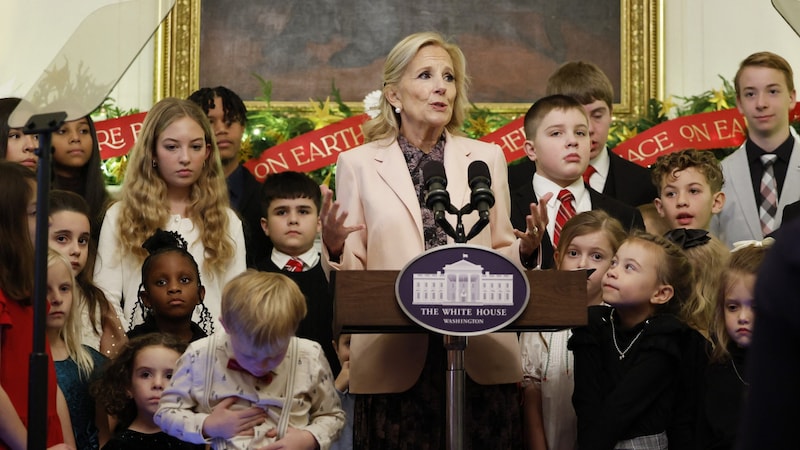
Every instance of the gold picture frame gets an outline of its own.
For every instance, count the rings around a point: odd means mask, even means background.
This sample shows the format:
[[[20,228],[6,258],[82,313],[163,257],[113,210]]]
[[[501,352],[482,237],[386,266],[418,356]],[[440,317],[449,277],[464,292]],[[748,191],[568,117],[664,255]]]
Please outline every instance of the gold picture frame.
[[[662,0],[620,0],[620,82],[619,103],[614,104],[614,117],[620,119],[625,119],[643,114],[650,98],[663,98],[663,51]],[[169,96],[186,97],[199,87],[200,69],[200,44],[201,0],[176,0],[175,6],[162,24],[156,35],[156,50],[154,100]],[[527,110],[529,103],[481,103],[478,105],[500,113],[518,114]],[[271,107],[309,109],[309,102],[280,102],[272,101]],[[262,103],[247,101],[247,107],[257,109],[265,107]],[[360,103],[348,103],[356,112],[364,109]]]

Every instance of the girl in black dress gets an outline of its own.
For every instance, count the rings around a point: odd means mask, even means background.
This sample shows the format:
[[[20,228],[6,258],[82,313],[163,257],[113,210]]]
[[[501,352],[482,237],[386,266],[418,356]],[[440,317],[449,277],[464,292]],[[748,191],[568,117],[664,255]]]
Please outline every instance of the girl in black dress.
[[[638,231],[625,240],[619,248],[603,281],[603,301],[612,307],[590,306],[587,326],[575,329],[569,344],[575,359],[575,382],[573,401],[578,421],[578,445],[579,449],[667,449],[692,448],[696,441],[695,437],[698,385],[706,363],[704,338],[675,315],[683,302],[691,300],[696,291],[692,267],[681,249],[663,238]]]
[[[705,387],[700,421],[699,438],[700,448],[713,450],[732,449],[735,442],[739,425],[740,413],[749,385],[746,373],[747,354],[752,338],[755,315],[754,294],[757,274],[772,240],[768,238],[763,242],[753,241],[734,248],[721,283],[721,287],[715,307],[710,330],[714,349],[705,376]]]
[[[178,359],[187,346],[171,335],[159,333],[152,333],[129,340],[117,357],[106,367],[102,377],[93,387],[93,396],[103,401],[107,412],[117,419],[116,434],[102,449],[109,450],[169,449],[188,450],[197,450],[204,449],[205,445],[197,445],[181,441],[165,433],[154,423],[153,418],[161,394],[170,381]]]

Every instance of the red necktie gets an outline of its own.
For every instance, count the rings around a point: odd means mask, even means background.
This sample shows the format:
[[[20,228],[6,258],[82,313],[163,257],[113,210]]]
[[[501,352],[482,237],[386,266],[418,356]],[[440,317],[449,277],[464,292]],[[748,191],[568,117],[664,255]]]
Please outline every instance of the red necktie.
[[[591,165],[589,165],[583,174],[583,179],[586,184],[589,184],[590,179],[592,175],[596,172],[596,169]]]
[[[558,194],[558,199],[560,203],[557,214],[554,229],[553,243],[556,248],[560,237],[560,233],[565,223],[576,214],[575,208],[573,204],[574,196],[568,189],[562,189]]]
[[[273,372],[271,371],[266,374],[262,376],[256,376],[251,373],[240,365],[236,359],[232,358],[228,360],[227,368],[229,369],[245,373],[261,381],[266,384],[272,383],[273,378]]]
[[[302,261],[296,258],[290,258],[282,269],[289,272],[302,272],[304,265]]]

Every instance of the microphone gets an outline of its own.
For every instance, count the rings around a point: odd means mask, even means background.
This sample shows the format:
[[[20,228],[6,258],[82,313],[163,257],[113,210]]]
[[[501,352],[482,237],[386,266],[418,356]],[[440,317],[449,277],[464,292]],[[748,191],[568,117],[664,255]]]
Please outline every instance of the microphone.
[[[449,194],[446,189],[447,181],[445,169],[442,163],[438,161],[428,161],[422,166],[423,178],[427,193],[425,199],[425,205],[432,210],[434,214],[434,218],[437,223],[444,219],[445,212],[448,210],[451,204]]]
[[[484,161],[476,160],[471,163],[468,168],[468,181],[471,191],[471,197],[470,202],[473,209],[477,210],[481,220],[489,221],[489,209],[494,205],[495,201],[494,194],[490,188],[491,184],[491,178],[488,166]]]

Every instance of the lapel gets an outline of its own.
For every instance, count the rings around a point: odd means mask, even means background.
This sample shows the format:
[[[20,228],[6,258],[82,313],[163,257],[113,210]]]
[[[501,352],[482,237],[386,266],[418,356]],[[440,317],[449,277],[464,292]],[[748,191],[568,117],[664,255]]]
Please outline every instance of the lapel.
[[[376,163],[378,175],[382,178],[389,188],[395,193],[414,222],[420,239],[423,239],[422,230],[422,221],[420,207],[412,181],[407,168],[407,164],[398,143],[395,139],[392,143],[386,146],[379,146],[375,153],[374,159]]]
[[[731,175],[729,180],[726,175],[726,181],[737,200],[736,205],[739,209],[738,214],[742,217],[750,232],[754,236],[761,236],[762,232],[758,212],[758,206],[752,186],[746,151],[743,145],[736,151],[727,157],[730,158]],[[734,180],[740,180],[743,182],[734,182]]]
[[[619,177],[615,176],[615,172],[617,161],[615,158],[616,154],[612,153],[610,149],[606,148],[605,150],[608,154],[609,158],[609,167],[608,172],[606,176],[606,181],[603,187],[603,194],[613,197],[615,197],[617,192],[617,188],[616,183]]]

